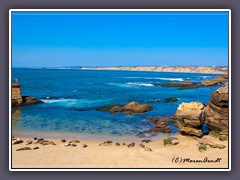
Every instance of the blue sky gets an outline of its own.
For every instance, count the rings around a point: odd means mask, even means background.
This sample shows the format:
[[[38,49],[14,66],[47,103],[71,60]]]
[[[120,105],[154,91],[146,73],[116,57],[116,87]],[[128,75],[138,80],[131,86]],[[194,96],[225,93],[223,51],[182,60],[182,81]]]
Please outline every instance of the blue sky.
[[[69,66],[140,66],[189,65],[228,65],[228,12],[12,12],[12,61],[13,67],[46,67]]]

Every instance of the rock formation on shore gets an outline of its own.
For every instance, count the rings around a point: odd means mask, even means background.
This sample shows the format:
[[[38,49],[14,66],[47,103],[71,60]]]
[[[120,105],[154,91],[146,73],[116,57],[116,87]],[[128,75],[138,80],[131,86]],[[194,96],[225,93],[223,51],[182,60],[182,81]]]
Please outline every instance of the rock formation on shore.
[[[202,126],[204,122],[204,106],[202,103],[198,102],[193,102],[189,103],[181,103],[178,108],[175,114],[176,119],[180,122],[178,124],[179,130],[183,135],[187,135],[187,134],[196,136],[201,137],[202,133]]]
[[[212,93],[211,95],[211,99],[208,104],[204,111],[205,115],[205,122],[209,128],[213,131],[217,133],[224,134],[228,134],[228,110],[229,112],[228,103],[228,85],[223,86],[225,87],[220,88]]]
[[[42,101],[30,96],[22,96],[21,92],[21,88],[19,84],[17,83],[19,82],[14,82],[16,83],[12,83],[12,107],[15,107],[24,105],[28,105],[42,103],[44,102]]]
[[[202,133],[203,123],[205,123],[210,130],[210,133],[212,133],[220,139],[227,139],[228,131],[228,110],[229,112],[228,105],[228,85],[224,85],[226,86],[220,88],[212,93],[211,95],[211,99],[205,108],[202,103],[197,102],[185,103],[180,104],[175,115],[176,119],[180,122],[176,125],[179,127],[179,131],[184,135],[193,135],[198,137],[202,137]]]
[[[126,114],[137,113],[142,113],[150,111],[153,109],[152,107],[146,104],[140,104],[134,101],[132,102],[131,102],[125,105],[121,106],[114,105],[110,105],[103,107],[97,108],[97,110],[103,111],[107,111],[111,113],[116,113],[125,112]]]

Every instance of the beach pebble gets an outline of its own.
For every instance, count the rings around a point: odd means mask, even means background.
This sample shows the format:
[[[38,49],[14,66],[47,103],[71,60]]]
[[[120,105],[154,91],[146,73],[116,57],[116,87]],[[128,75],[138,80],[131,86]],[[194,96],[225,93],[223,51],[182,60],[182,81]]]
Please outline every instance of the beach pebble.
[[[74,144],[71,144],[72,147],[76,147],[78,145]]]
[[[30,150],[32,149],[29,147],[22,147],[24,148],[20,148],[15,151],[17,151]]]
[[[39,138],[35,137],[34,136],[34,140],[37,140]]]
[[[33,147],[33,150],[39,149],[39,147]]]
[[[61,139],[61,142],[65,143],[66,141],[66,139]]]
[[[122,145],[125,146],[127,144],[123,142]]]
[[[26,143],[26,145],[29,145],[33,143],[32,140],[28,140]]]
[[[153,141],[149,139],[145,139],[140,142],[143,142],[148,143]]]
[[[68,143],[80,143],[80,141],[78,140],[72,140]]]
[[[172,141],[172,145],[176,145],[180,143],[177,141]]]
[[[85,144],[82,145],[84,149],[85,148],[88,146]]]
[[[127,145],[130,149],[130,147],[134,147],[135,145],[135,143],[133,142]]]
[[[146,146],[145,151],[152,151],[152,149],[148,147],[147,148]]]
[[[50,141],[49,144],[53,145],[57,145],[52,141]]]
[[[120,143],[118,142],[115,143],[117,144],[115,145],[120,146]]]
[[[22,140],[18,138],[17,139],[13,144],[13,145],[23,143],[23,140]]]
[[[138,144],[140,145],[140,147],[144,148],[146,146],[142,143]]]
[[[99,146],[107,146],[112,144],[114,142],[109,140],[107,141],[106,141],[103,143],[99,144]]]

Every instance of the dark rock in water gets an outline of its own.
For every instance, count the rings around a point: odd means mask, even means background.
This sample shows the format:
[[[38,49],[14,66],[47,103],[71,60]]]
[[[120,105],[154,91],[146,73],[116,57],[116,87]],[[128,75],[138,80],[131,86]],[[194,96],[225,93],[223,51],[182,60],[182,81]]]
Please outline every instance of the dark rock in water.
[[[29,145],[33,143],[31,140],[28,140],[26,143],[26,145]]]
[[[61,139],[61,142],[65,143],[66,141],[66,139]]]
[[[151,83],[155,86],[160,86],[162,84],[158,83]]]
[[[34,97],[28,96],[24,96],[22,97],[23,99],[23,105],[29,105],[34,104],[43,103],[43,101],[39,100]]]
[[[142,113],[150,111],[153,109],[152,107],[146,104],[140,104],[134,101],[132,102],[131,102],[123,106],[122,105],[123,111],[130,111],[134,113]]]
[[[111,104],[109,105],[97,108],[96,110],[101,111],[107,111],[111,109],[117,105]]]
[[[135,145],[135,143],[133,142],[127,145],[130,149],[130,147],[134,147]]]
[[[22,140],[18,138],[17,138],[15,142],[12,144],[14,145],[23,143],[23,140]]]
[[[32,149],[29,147],[22,147],[24,148],[20,148],[15,151],[17,151],[30,150]]]
[[[181,90],[185,90],[198,88],[202,87],[202,86],[195,84],[191,85],[188,85],[179,87],[178,89]]]
[[[115,143],[117,144],[115,145],[120,146],[120,143],[118,142]]]
[[[164,102],[168,103],[169,102],[173,102],[178,101],[178,98],[176,97],[171,97],[169,98],[165,98]]]
[[[39,147],[34,147],[33,150],[39,149]]]
[[[115,113],[124,112],[128,114],[135,113],[142,113],[147,112],[153,109],[152,107],[146,104],[140,104],[136,102],[132,101],[134,102],[131,102],[123,106],[116,106],[111,105],[104,107],[97,108],[97,110],[101,110],[103,111],[105,110],[111,113]]]
[[[161,86],[166,87],[177,87],[188,86],[193,85],[196,83],[190,82],[168,82],[170,83],[166,83]]]
[[[145,151],[152,151],[152,149],[148,147],[147,148],[146,146]]]
[[[82,145],[84,149],[85,148],[87,147],[87,144],[84,144]]]
[[[148,143],[153,141],[149,139],[145,139],[140,142],[143,142]]]
[[[108,112],[115,113],[122,112],[123,110],[124,109],[120,106],[116,106],[112,107],[112,108],[108,110]]]
[[[138,144],[141,146],[139,147],[145,148],[145,145],[142,143]]]

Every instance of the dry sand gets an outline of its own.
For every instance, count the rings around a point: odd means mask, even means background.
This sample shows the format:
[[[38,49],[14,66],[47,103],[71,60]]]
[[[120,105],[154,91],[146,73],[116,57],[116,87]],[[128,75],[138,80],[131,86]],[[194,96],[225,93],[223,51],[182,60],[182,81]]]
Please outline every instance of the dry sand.
[[[40,144],[25,145],[27,140],[34,140],[31,138],[21,138],[25,142],[17,145],[12,145],[12,168],[228,168],[228,142],[222,142],[210,136],[206,136],[201,139],[179,135],[175,135],[179,140],[179,145],[163,146],[163,138],[159,138],[149,143],[143,143],[148,147],[152,149],[152,151],[147,151],[143,148],[139,146],[141,140],[135,141],[136,145],[130,148],[122,145],[123,141],[114,141],[112,145],[108,146],[98,146],[104,140],[83,140],[79,139],[82,143],[78,143],[76,147],[65,147],[63,142],[59,139],[50,139],[57,144],[55,145],[46,145],[44,146]],[[198,151],[198,147],[199,141],[205,141],[209,143],[220,144],[227,146],[223,149],[214,149],[209,147],[207,151],[201,152]],[[216,160],[220,158],[222,159],[218,162],[204,163],[178,163],[172,162],[174,158],[179,158],[179,162],[183,158],[189,158],[192,160],[202,160],[207,157],[210,160]],[[39,149],[35,150],[16,151],[17,148],[27,147],[39,147]],[[85,148],[81,147],[83,143],[89,145]],[[121,142],[120,146],[115,145],[116,142]],[[128,144],[133,141],[124,142]]]

